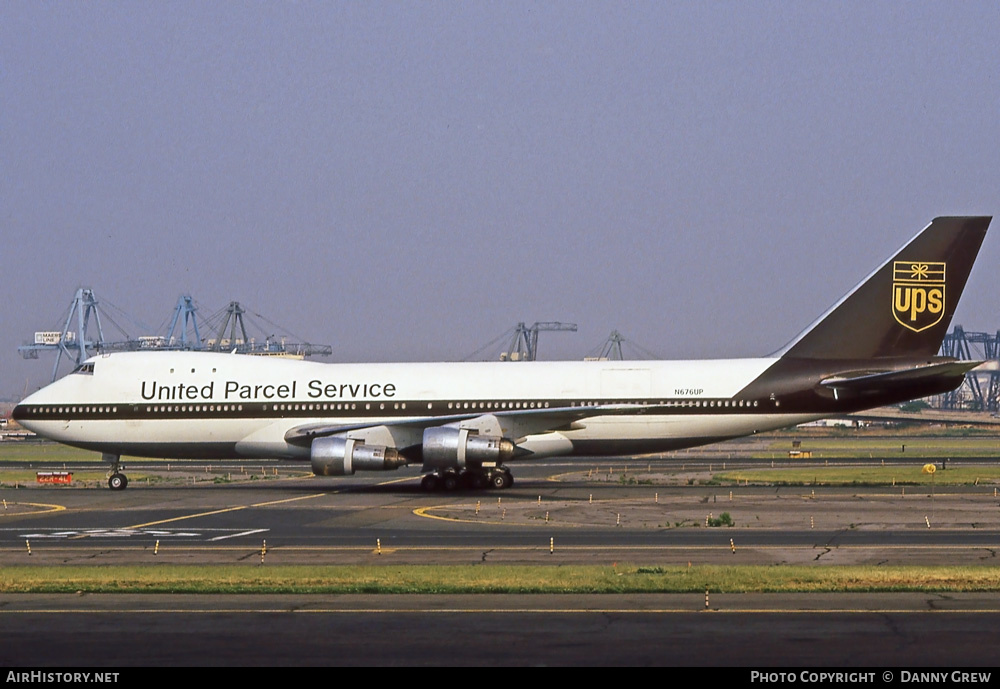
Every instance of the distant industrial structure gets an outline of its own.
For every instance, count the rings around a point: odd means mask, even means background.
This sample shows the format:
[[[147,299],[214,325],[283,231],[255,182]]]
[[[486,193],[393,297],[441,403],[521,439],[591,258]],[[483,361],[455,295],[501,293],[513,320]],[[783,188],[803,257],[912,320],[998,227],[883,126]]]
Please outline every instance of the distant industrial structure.
[[[524,322],[519,322],[515,328],[513,336],[508,349],[500,354],[501,360],[514,361],[536,361],[537,355],[539,332],[544,331],[557,331],[574,332],[578,330],[577,324],[557,322],[536,322],[530,326],[526,326]]]
[[[169,327],[164,335],[144,335],[132,337],[104,311],[103,317],[122,333],[123,338],[108,339],[102,323],[102,310],[95,294],[90,288],[80,288],[76,292],[61,330],[35,332],[33,342],[21,346],[17,349],[25,359],[38,359],[40,352],[57,352],[52,375],[53,381],[58,375],[59,367],[64,356],[76,366],[94,354],[126,351],[179,350],[225,351],[240,354],[303,358],[307,356],[328,356],[333,353],[330,345],[306,343],[288,343],[285,336],[266,335],[261,339],[249,336],[244,318],[246,311],[236,300],[206,320],[221,323],[215,330],[215,337],[202,339],[195,304],[191,295],[183,295],[179,298],[171,319]]]
[[[611,331],[606,341],[586,356],[584,360],[611,360],[615,361],[634,360],[656,360],[664,358],[628,339],[616,329]]]
[[[463,361],[478,361],[484,359],[516,362],[521,361],[533,361],[537,360],[539,333],[543,331],[553,331],[576,332],[578,328],[576,324],[551,321],[547,322],[536,322],[529,327],[523,321],[504,332],[472,353],[462,358]],[[503,348],[498,350],[501,342],[506,343]]]
[[[964,384],[953,392],[941,395],[938,404],[941,408],[953,410],[963,410],[986,411],[997,413],[1000,409],[1000,331],[994,333],[965,331],[962,326],[956,325],[951,333],[946,335],[941,348],[941,354],[963,360],[977,360],[985,362],[967,374]]]

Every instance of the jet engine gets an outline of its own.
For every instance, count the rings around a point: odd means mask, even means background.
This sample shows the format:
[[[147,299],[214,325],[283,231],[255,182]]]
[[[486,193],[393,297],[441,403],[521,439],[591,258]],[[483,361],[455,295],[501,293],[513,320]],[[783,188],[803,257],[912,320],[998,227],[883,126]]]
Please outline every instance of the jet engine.
[[[514,443],[509,439],[493,436],[479,435],[469,429],[439,426],[425,429],[423,433],[422,453],[425,470],[463,469],[468,466],[477,467],[487,464],[501,464],[513,456],[515,447]]]
[[[372,471],[394,470],[408,463],[396,449],[378,445],[366,445],[364,441],[359,439],[339,437],[321,437],[312,442],[310,455],[313,473],[320,476],[336,476],[353,475],[357,470]]]

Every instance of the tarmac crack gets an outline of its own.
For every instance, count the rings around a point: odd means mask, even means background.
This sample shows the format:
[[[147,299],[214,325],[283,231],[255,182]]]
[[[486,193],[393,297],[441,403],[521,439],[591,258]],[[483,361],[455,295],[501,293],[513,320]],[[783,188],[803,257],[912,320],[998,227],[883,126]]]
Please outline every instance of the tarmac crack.
[[[814,560],[818,562],[823,556],[832,553],[833,549],[827,546],[828,547],[823,547],[822,551],[817,554]]]
[[[940,601],[952,601],[953,597],[941,594],[940,594],[935,597],[928,599],[927,604],[929,610],[932,611],[941,610],[936,603]]]

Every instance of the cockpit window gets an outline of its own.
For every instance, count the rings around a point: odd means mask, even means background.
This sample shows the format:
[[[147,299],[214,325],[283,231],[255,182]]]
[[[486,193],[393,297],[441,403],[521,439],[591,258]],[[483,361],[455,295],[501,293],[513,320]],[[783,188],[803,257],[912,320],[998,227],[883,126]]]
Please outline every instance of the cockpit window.
[[[87,362],[77,367],[72,373],[75,374],[94,374],[94,362]]]

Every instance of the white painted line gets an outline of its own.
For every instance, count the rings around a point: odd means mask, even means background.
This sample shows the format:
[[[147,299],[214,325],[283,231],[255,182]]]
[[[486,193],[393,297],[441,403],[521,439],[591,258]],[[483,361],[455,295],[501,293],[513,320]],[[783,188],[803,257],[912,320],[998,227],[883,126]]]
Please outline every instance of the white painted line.
[[[214,537],[215,538],[207,539],[210,541],[219,541],[241,536],[251,535],[268,531],[270,529],[254,529],[238,533]]]

